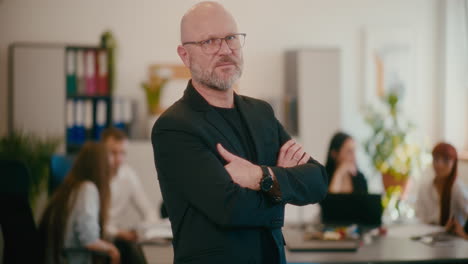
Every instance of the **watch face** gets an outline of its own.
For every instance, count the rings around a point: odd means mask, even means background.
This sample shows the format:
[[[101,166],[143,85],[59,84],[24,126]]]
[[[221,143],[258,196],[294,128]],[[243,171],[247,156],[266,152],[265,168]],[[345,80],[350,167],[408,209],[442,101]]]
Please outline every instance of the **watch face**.
[[[273,184],[273,180],[271,176],[272,175],[269,175],[263,179],[261,183],[261,188],[263,192],[267,192],[272,188]]]

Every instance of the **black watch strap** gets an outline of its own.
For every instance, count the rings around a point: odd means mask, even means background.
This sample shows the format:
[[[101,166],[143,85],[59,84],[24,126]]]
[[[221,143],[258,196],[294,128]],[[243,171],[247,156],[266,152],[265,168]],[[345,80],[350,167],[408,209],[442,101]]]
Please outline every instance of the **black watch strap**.
[[[260,183],[260,188],[262,192],[268,193],[273,187],[273,179],[267,167],[265,166],[261,166],[262,172],[262,177]]]
[[[269,175],[271,176],[267,166],[260,166],[262,170],[262,179]]]
[[[278,187],[276,182],[276,188],[275,186],[275,182],[267,166],[261,166],[262,172],[262,179],[260,183],[260,187],[261,191],[265,193],[270,198],[273,203],[278,203],[282,202],[281,192]]]

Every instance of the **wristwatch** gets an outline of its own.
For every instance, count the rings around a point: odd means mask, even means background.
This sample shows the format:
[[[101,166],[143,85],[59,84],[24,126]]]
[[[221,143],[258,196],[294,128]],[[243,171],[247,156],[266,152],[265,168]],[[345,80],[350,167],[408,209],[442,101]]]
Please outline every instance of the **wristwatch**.
[[[266,166],[261,166],[262,172],[262,178],[260,182],[260,187],[261,191],[266,193],[270,191],[273,187],[273,179],[271,174]]]

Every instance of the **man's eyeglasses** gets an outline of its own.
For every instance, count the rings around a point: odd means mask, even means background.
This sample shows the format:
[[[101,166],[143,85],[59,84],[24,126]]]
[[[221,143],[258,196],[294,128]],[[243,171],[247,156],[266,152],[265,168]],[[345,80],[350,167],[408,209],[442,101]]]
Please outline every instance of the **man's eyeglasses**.
[[[183,45],[192,44],[197,45],[201,47],[203,52],[207,54],[212,54],[216,53],[220,50],[222,43],[223,40],[225,40],[228,46],[231,50],[237,50],[242,48],[245,42],[246,33],[236,33],[236,34],[232,34],[222,38],[213,38],[196,42],[185,42],[181,44]]]

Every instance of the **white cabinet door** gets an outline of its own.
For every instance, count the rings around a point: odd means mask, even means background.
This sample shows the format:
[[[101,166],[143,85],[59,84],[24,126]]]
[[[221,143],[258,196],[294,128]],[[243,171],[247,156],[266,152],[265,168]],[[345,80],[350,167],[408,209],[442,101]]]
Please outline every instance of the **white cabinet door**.
[[[15,45],[11,47],[11,82],[10,91],[11,95],[10,110],[10,129],[19,130],[26,132],[32,132],[39,136],[57,136],[64,139],[65,133],[65,100],[66,96],[65,69],[65,47],[54,46]]]
[[[291,51],[287,53],[286,88],[287,94],[297,97],[298,131],[298,138],[308,152],[316,159],[321,162],[325,162],[326,154],[329,142],[333,134],[341,129],[341,77],[340,50],[337,48],[311,48],[309,49]]]

